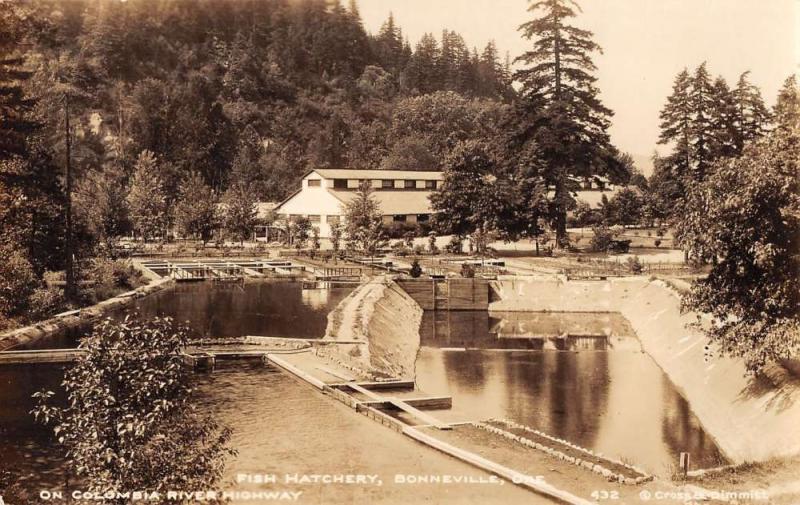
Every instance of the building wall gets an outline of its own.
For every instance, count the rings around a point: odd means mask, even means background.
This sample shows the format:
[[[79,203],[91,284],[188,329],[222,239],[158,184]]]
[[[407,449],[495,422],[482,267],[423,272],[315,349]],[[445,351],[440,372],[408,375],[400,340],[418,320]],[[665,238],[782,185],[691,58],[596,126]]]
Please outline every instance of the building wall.
[[[327,190],[334,188],[334,179],[327,179],[312,171],[301,181],[301,191],[283,203],[276,212],[280,219],[287,219],[291,216],[320,216],[320,222],[312,222],[312,225],[319,229],[321,238],[330,238],[331,234],[329,216],[338,216],[343,223],[344,204]],[[402,179],[395,179],[392,190],[382,188],[382,179],[371,179],[371,184],[376,191],[410,191],[404,187],[406,182]],[[359,179],[347,179],[347,189],[357,189],[359,185]],[[418,223],[418,214],[406,214],[406,223]],[[424,180],[415,180],[415,190],[426,190]],[[394,221],[394,215],[383,215],[383,222],[388,225]]]
[[[307,187],[307,180],[303,180],[303,189],[284,203],[279,209],[278,214],[282,219],[286,219],[290,216],[296,215],[301,216],[317,215],[322,216],[319,223],[312,224],[320,229],[320,237],[325,238],[330,238],[330,226],[327,217],[332,215],[337,216],[341,216],[343,212],[343,206],[340,200],[331,195],[323,185],[320,187]]]

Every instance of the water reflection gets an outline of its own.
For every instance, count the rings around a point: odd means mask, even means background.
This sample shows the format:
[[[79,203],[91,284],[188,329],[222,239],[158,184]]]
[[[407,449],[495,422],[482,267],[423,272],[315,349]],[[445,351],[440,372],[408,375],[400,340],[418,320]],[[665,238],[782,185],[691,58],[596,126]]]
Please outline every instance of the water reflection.
[[[304,290],[300,282],[272,281],[259,281],[240,284],[229,284],[205,282],[178,284],[173,288],[136,300],[132,306],[118,312],[112,313],[108,317],[120,319],[133,310],[139,311],[144,317],[169,316],[187,325],[201,336],[218,337],[234,337],[247,335],[310,338],[318,338],[324,335],[327,324],[327,315],[353,288],[345,287]],[[81,336],[92,330],[88,327],[71,329],[20,348],[21,349],[70,348],[76,346]]]
[[[318,338],[324,335],[327,322],[327,314],[350,292],[350,288],[340,288],[303,290],[300,282],[250,282],[243,284],[228,284],[194,283],[179,284],[173,290],[163,291],[137,301],[135,307],[145,316],[170,316],[179,321],[184,321],[193,329],[204,336],[229,337],[252,335],[310,338]]]
[[[401,485],[393,482],[394,474],[444,474],[482,476],[480,471],[440,453],[422,449],[414,442],[360,415],[355,415],[349,408],[282,373],[260,365],[222,362],[219,368],[212,373],[197,375],[197,400],[204,409],[233,430],[232,444],[239,452],[226,466],[222,488],[237,491],[269,491],[286,487],[266,484],[234,484],[235,476],[240,473],[306,474],[377,474],[385,481],[382,487],[344,484],[295,486],[289,488],[303,491],[302,503],[311,504],[347,503],[404,504],[417,500],[430,500],[432,491],[436,493],[436,503],[451,504],[521,503],[530,501],[529,493],[514,486],[451,486],[445,494],[430,487]],[[0,455],[11,468],[24,493],[25,503],[36,503],[38,489],[70,490],[82,487],[65,481],[64,458],[56,446],[52,431],[34,423],[28,412],[34,406],[30,395],[41,387],[56,388],[64,374],[59,366],[36,365],[22,367],[0,366]],[[238,503],[262,503],[254,501],[243,501]]]
[[[691,452],[695,467],[715,466],[724,459],[674,386],[641,347],[626,322],[610,317],[602,321],[582,321],[574,314],[531,314],[517,313],[506,321],[501,314],[459,313],[445,321],[427,314],[423,321],[422,346],[416,366],[417,381],[422,389],[435,394],[453,395],[454,417],[466,420],[506,417],[612,456],[628,460],[658,474],[666,474],[676,462],[680,452]],[[610,336],[585,336],[602,327]],[[556,329],[560,335],[582,335],[569,337],[546,335]],[[543,329],[536,328],[535,321],[544,321]],[[519,349],[534,349],[530,353]]]

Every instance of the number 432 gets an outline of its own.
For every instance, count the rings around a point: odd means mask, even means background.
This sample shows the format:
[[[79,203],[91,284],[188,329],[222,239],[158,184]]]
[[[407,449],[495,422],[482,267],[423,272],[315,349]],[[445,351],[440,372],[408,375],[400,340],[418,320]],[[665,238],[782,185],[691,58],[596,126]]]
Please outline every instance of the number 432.
[[[596,490],[591,493],[591,497],[596,500],[618,500],[620,496],[618,491],[614,490],[609,491],[607,490]]]

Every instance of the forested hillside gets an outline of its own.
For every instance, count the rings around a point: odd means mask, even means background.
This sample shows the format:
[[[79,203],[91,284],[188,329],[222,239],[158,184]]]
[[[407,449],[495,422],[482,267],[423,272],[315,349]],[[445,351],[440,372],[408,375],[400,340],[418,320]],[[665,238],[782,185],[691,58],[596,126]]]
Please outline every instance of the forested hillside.
[[[355,1],[347,7],[326,0],[202,1],[171,0],[118,2],[76,0],[68,2],[37,2],[28,15],[36,17],[38,27],[28,31],[24,66],[32,71],[30,87],[58,102],[62,93],[71,93],[77,178],[110,167],[129,172],[140,152],[150,150],[165,167],[163,176],[177,184],[183,174],[197,170],[214,190],[224,190],[236,176],[255,184],[259,199],[276,200],[288,194],[307,167],[438,168],[443,143],[452,142],[458,131],[439,139],[446,121],[470,134],[477,124],[486,125],[483,115],[495,115],[500,102],[512,96],[508,71],[492,42],[480,51],[468,48],[460,35],[445,29],[439,38],[427,34],[413,49],[391,16],[375,36],[365,32]],[[431,135],[425,135],[418,122],[430,123]],[[414,97],[445,91],[458,92],[418,99]],[[63,111],[52,110],[49,123]]]

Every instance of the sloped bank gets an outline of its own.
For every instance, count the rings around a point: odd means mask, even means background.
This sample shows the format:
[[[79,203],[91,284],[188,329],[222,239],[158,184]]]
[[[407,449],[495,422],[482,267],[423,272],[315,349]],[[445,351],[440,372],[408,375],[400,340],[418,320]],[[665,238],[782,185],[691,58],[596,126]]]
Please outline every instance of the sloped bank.
[[[358,343],[330,346],[319,350],[359,375],[377,378],[412,378],[414,374],[414,365],[419,344],[419,328],[423,312],[420,306],[388,276],[382,276],[359,286],[349,295],[329,314],[325,338],[343,341],[358,341]]]
[[[170,278],[160,278],[153,280],[147,284],[136,289],[105,300],[91,306],[63,313],[37,323],[0,334],[0,351],[8,350],[17,346],[33,343],[51,336],[86,326],[102,317],[131,303],[132,301],[173,286],[175,281]]]
[[[695,313],[680,314],[680,296],[662,281],[652,281],[642,278],[626,278],[601,281],[568,281],[558,276],[499,279],[491,283],[492,301],[489,308],[493,311],[538,311],[619,312],[630,322],[645,350],[663,370],[689,403],[694,413],[728,458],[734,462],[761,461],[776,457],[800,454],[800,430],[796,430],[800,417],[800,394],[790,383],[777,388],[757,387],[754,380],[745,376],[745,368],[741,360],[708,356],[706,352],[708,341],[699,331],[686,326],[698,319]]]

